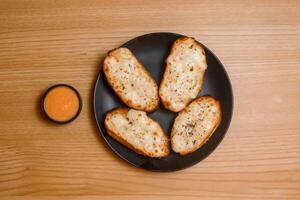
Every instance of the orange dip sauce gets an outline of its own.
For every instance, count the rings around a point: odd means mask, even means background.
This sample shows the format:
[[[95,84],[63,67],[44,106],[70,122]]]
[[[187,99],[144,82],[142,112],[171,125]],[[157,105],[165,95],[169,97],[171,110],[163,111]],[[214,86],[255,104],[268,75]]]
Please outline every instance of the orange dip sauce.
[[[45,98],[44,101],[44,109],[48,116],[55,121],[62,122],[68,121],[72,119],[78,112],[80,108],[80,102],[79,98],[74,90],[66,86],[57,86],[52,89],[47,93]]]

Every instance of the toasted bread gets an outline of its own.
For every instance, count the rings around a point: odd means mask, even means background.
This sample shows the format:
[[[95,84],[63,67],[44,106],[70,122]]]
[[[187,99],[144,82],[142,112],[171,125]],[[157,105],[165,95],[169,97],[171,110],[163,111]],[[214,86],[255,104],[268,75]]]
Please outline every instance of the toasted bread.
[[[194,100],[184,109],[179,113],[174,122],[171,133],[171,143],[173,151],[183,155],[188,154],[193,152],[202,146],[208,140],[219,125],[221,121],[222,115],[221,107],[219,102],[213,98],[208,96],[204,96]]]
[[[155,81],[150,74],[144,67],[137,59],[131,51],[127,48],[118,48],[109,52],[104,61],[103,67],[104,73],[108,82],[112,88],[115,92],[126,105],[132,108],[149,112],[153,111],[159,107],[158,87]]]
[[[145,112],[132,109],[124,108],[118,108],[106,114],[104,123],[108,134],[119,142],[138,153],[146,156],[159,158],[168,156],[170,149],[169,140],[160,126],[159,123],[148,117]]]
[[[201,44],[196,41],[195,39],[187,37],[183,37],[176,40],[173,44],[169,55],[166,60],[166,66],[162,81],[161,82],[159,90],[159,95],[165,108],[174,112],[178,112],[186,107],[192,99],[193,100],[198,95],[201,90],[203,80],[205,71],[207,68],[206,57],[204,49]]]

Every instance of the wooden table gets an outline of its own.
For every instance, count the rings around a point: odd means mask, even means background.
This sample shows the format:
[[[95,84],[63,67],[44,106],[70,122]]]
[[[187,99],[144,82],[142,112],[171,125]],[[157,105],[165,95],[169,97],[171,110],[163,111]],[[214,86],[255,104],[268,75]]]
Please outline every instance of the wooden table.
[[[58,199],[44,196],[62,195],[61,199],[75,199],[79,198],[94,199],[101,195],[105,199],[153,199],[300,199],[300,7],[300,1],[208,1],[147,1],[84,1],[80,0],[68,1],[0,0],[0,195],[31,195],[19,199],[31,199],[37,195],[34,199]],[[100,137],[92,113],[92,100],[94,83],[102,60],[107,51],[134,37],[147,33],[161,31],[175,32],[195,37],[206,45],[220,58],[229,74],[233,85],[235,101],[234,115],[228,134],[215,152],[202,162],[188,169],[172,173],[154,173],[135,168],[124,162],[112,153]],[[41,117],[39,105],[39,98],[46,88],[56,83],[67,83],[73,85],[79,89],[84,101],[83,111],[78,119],[69,125],[61,126],[51,124]]]

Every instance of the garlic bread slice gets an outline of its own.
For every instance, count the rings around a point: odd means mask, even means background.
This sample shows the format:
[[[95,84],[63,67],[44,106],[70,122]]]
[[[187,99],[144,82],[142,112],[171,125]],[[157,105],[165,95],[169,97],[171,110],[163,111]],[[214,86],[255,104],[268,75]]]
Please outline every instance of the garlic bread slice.
[[[155,81],[150,74],[145,68],[137,59],[133,53],[127,48],[118,48],[109,52],[104,61],[103,68],[105,76],[108,82],[114,91],[125,104],[130,107],[135,109],[144,111],[151,112],[155,110],[159,107],[158,87]]]
[[[178,112],[183,109],[194,99],[195,99],[201,90],[202,84],[204,77],[205,70],[207,69],[206,57],[204,49],[201,44],[194,39],[189,37],[184,37],[178,39],[174,42],[169,55],[166,60],[166,66],[162,81],[161,82],[159,90],[159,95],[165,108],[174,112]]]
[[[195,151],[201,147],[208,140],[219,125],[221,121],[222,116],[220,102],[209,96],[204,96],[196,99],[191,103],[183,110],[179,113],[174,122],[171,133],[171,144],[173,151],[183,155],[191,153]]]
[[[115,139],[122,144],[142,155],[159,158],[168,156],[170,151],[169,139],[165,134],[159,123],[148,117],[144,111],[140,111],[132,109],[124,108],[117,108],[106,114],[105,121],[104,120],[105,127],[109,135]]]

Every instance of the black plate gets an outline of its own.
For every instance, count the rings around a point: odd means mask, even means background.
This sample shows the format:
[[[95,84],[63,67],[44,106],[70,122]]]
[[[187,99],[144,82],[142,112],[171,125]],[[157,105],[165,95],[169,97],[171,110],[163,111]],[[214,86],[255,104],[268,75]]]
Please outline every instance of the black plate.
[[[105,113],[116,107],[123,107],[125,106],[117,97],[109,86],[105,79],[102,70],[99,74],[95,85],[94,96],[94,113],[101,135],[110,147],[117,155],[135,166],[154,171],[173,171],[183,169],[191,166],[202,160],[207,156],[218,146],[225,134],[229,126],[231,120],[233,108],[233,97],[231,84],[227,74],[223,66],[216,56],[207,48],[205,48],[207,58],[208,68],[206,72],[200,96],[208,94],[221,101],[223,118],[220,125],[206,144],[196,151],[188,155],[182,156],[173,152],[167,157],[162,159],[151,158],[140,155],[122,145],[110,137],[106,132],[103,122]],[[163,74],[165,66],[164,61],[169,53],[171,45],[175,40],[183,36],[183,35],[172,33],[152,33],[137,37],[122,45],[122,47],[127,47],[133,52],[138,59],[148,70],[152,75],[158,84],[159,84]],[[166,110],[161,105],[159,109],[149,115],[154,119],[158,121],[166,133],[170,133],[171,127],[176,114]]]

